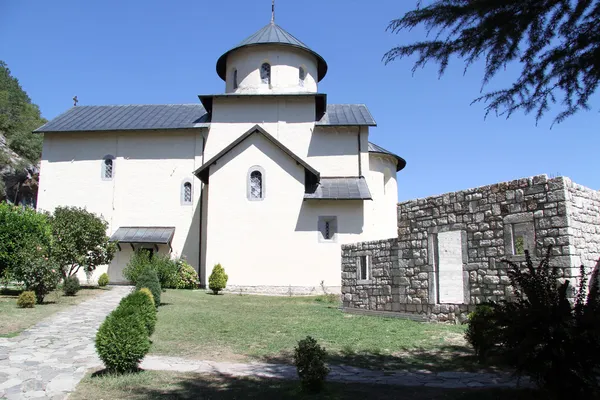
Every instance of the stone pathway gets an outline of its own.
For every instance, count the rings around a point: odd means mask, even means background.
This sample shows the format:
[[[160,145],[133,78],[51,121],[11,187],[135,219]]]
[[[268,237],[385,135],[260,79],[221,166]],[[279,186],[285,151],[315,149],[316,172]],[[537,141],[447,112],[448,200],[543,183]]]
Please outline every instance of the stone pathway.
[[[408,386],[418,386],[446,388],[517,387],[519,383],[508,374],[473,373],[467,372],[439,372],[375,371],[345,366],[331,366],[331,372],[327,379],[330,381]],[[298,379],[295,367],[288,365],[258,363],[246,364],[191,360],[173,357],[153,356],[147,356],[141,364],[141,369],[183,372],[192,372],[204,374],[219,374],[237,377],[257,377],[296,380]],[[530,386],[529,382],[521,379],[520,386],[525,387]]]
[[[32,398],[51,399],[63,399],[71,392],[83,377],[88,369],[102,364],[95,352],[94,343],[95,333],[107,314],[115,308],[122,297],[130,292],[131,287],[114,287],[109,291],[47,318],[13,338],[0,338],[0,399],[28,399]]]

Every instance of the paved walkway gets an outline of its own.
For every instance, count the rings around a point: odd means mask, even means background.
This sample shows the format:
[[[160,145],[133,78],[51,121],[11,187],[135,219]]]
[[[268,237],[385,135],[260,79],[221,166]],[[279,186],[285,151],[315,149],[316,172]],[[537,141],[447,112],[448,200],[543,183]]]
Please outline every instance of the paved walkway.
[[[328,377],[329,381],[410,386],[419,386],[445,388],[517,387],[517,381],[507,374],[472,373],[468,372],[439,372],[375,371],[345,366],[331,366],[331,372]],[[295,367],[290,365],[255,363],[247,364],[191,360],[171,357],[153,356],[147,356],[141,364],[141,368],[147,370],[155,370],[185,372],[192,372],[206,374],[219,374],[240,377],[252,376],[257,377],[297,380],[297,373]],[[521,386],[529,386],[528,382],[521,379]]]
[[[108,313],[116,307],[122,297],[129,293],[131,287],[113,287],[111,290],[43,320],[14,338],[0,338],[0,399],[28,399],[32,398],[51,399],[63,399],[72,391],[86,373],[87,369],[101,365],[94,348],[94,340],[97,329]]]

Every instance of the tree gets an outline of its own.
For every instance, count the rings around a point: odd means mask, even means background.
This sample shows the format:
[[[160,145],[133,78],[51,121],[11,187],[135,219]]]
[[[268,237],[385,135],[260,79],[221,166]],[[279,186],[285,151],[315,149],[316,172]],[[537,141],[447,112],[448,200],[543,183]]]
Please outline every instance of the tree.
[[[39,134],[33,134],[32,131],[47,122],[42,117],[38,106],[32,103],[28,95],[21,87],[18,80],[12,76],[10,71],[5,62],[0,59],[0,133],[5,136],[11,149],[21,156],[34,163],[40,160],[42,148],[43,136]]]
[[[93,271],[97,266],[110,263],[115,253],[115,247],[113,243],[109,243],[109,239],[106,234],[107,224],[102,218],[81,208],[73,207],[57,207],[51,219],[52,231],[54,238],[52,249],[52,257],[60,266],[63,279],[75,274],[82,268],[87,272]]]
[[[422,8],[419,0],[416,8],[390,23],[387,29],[395,33],[422,25],[431,33],[436,32],[432,39],[392,48],[384,57],[385,63],[416,54],[418,58],[413,67],[413,71],[431,61],[439,64],[439,75],[443,75],[452,56],[457,56],[465,61],[465,72],[470,65],[482,58],[486,59],[482,88],[486,86],[494,76],[511,62],[522,63],[521,75],[509,88],[490,92],[474,100],[486,102],[486,116],[491,112],[508,117],[515,111],[522,110],[526,113],[535,112],[537,122],[551,106],[559,100],[563,107],[553,121],[559,123],[580,110],[590,110],[589,100],[598,87],[600,74],[600,0],[436,0],[431,4]]]

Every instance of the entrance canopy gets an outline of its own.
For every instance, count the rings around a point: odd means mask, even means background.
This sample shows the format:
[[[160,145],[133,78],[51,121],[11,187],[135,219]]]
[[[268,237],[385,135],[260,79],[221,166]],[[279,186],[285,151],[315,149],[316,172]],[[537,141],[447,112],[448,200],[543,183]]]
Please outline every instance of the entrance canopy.
[[[152,244],[158,252],[158,244],[167,244],[172,251],[171,243],[174,237],[175,227],[119,227],[115,233],[109,239],[110,242],[115,242],[121,251],[120,243],[129,243],[135,251],[134,244]]]

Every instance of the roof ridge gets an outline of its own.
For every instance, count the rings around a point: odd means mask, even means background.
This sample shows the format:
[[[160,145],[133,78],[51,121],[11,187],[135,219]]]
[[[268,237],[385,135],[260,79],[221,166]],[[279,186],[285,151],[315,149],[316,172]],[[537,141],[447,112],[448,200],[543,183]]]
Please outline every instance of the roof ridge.
[[[75,108],[92,107],[119,107],[142,106],[180,106],[185,105],[198,106],[202,107],[202,105],[197,103],[144,103],[140,104],[112,104],[90,105],[84,105],[74,106],[69,109]]]

